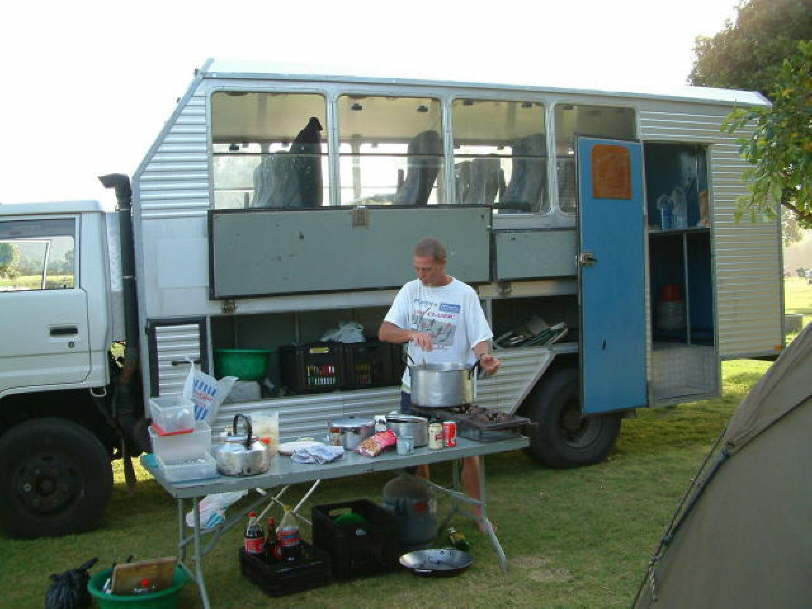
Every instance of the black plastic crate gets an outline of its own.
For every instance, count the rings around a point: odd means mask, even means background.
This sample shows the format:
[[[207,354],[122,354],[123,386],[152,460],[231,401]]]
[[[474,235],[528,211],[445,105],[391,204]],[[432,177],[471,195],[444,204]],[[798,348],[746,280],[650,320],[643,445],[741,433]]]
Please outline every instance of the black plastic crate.
[[[258,555],[245,552],[244,548],[239,548],[239,560],[241,573],[265,593],[271,596],[282,596],[323,586],[331,583],[331,577],[330,556],[326,551],[308,544],[302,540],[302,557],[295,561],[280,561],[264,553]]]
[[[335,342],[321,342],[297,346],[283,346],[279,348],[282,382],[292,393],[313,393],[337,390],[346,385],[343,352],[344,344]]]
[[[314,545],[328,552],[331,558],[332,572],[336,580],[344,580],[393,570],[397,568],[400,553],[398,521],[393,514],[369,500],[360,499],[353,501],[313,506],[311,514]],[[336,523],[336,518],[350,511],[364,518],[365,523]]]
[[[399,384],[402,371],[398,372],[398,368],[394,364],[393,350],[400,351],[400,345],[373,340],[364,342],[344,344],[344,354],[345,388],[352,389],[387,386]]]

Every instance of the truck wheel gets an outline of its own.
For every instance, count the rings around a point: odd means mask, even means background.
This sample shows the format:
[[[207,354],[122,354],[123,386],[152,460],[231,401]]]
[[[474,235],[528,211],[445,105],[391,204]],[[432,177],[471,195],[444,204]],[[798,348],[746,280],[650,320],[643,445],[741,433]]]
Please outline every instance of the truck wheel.
[[[528,451],[532,457],[551,468],[568,468],[598,463],[604,460],[614,445],[620,430],[620,414],[608,414],[583,417],[580,410],[578,374],[574,368],[564,368],[554,372],[528,397],[528,415],[537,423],[530,437],[531,441]]]
[[[85,531],[95,527],[105,510],[112,493],[112,471],[109,455],[99,440],[87,429],[72,421],[56,418],[44,418],[24,422],[12,428],[0,438],[0,516],[0,523],[10,535],[22,538],[63,535]]]

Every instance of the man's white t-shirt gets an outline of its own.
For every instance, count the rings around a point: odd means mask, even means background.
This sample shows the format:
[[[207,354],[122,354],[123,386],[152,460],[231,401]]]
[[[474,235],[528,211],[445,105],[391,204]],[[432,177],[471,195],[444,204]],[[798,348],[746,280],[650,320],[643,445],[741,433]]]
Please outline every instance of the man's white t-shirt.
[[[451,282],[444,286],[426,286],[419,280],[410,281],[401,288],[384,319],[400,328],[431,334],[433,346],[432,351],[425,351],[412,342],[408,343],[408,352],[415,364],[458,362],[472,365],[477,361],[472,349],[477,343],[493,338],[476,292],[465,283],[452,278]],[[410,386],[408,366],[403,374],[403,390],[409,392]]]

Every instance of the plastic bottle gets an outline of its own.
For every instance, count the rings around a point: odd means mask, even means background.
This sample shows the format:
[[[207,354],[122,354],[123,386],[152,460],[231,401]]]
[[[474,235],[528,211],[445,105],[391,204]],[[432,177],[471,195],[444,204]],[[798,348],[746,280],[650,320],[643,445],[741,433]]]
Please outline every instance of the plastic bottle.
[[[660,212],[660,226],[662,230],[670,230],[673,226],[673,200],[666,194],[664,194],[659,196],[656,203],[658,209]]]
[[[465,537],[464,534],[458,531],[454,527],[450,527],[447,531],[449,541],[453,547],[459,550],[468,552],[470,549],[470,544]]]
[[[687,197],[685,191],[682,187],[678,186],[672,191],[671,200],[673,204],[673,224],[675,229],[684,229],[688,227],[687,210]]]
[[[275,555],[279,560],[292,561],[296,560],[301,557],[302,549],[298,523],[295,516],[289,509],[285,508],[284,514],[277,531],[277,543],[274,549]]]
[[[251,554],[260,554],[264,552],[265,544],[265,536],[261,524],[257,521],[257,512],[251,512],[248,514],[249,520],[244,535],[244,551]]]

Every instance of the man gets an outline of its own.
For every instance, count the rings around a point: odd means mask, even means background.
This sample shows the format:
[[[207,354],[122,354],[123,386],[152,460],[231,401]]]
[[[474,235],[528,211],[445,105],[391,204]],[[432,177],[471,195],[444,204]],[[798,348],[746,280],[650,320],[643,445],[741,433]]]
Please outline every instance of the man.
[[[408,343],[408,354],[416,364],[427,363],[462,362],[472,366],[478,360],[484,375],[495,374],[502,363],[490,353],[492,334],[476,293],[470,286],[446,274],[446,250],[437,239],[425,238],[415,246],[413,262],[418,279],[406,283],[400,290],[379,329],[379,340],[393,343]],[[463,485],[467,494],[477,499],[481,498],[479,458],[464,458],[462,477]],[[411,408],[409,368],[403,374],[401,398],[401,412],[409,413]],[[422,466],[418,475],[428,478],[428,466]]]

